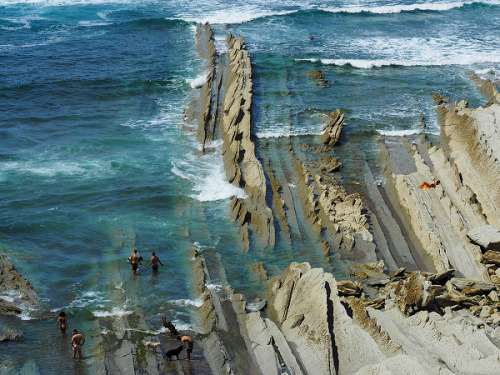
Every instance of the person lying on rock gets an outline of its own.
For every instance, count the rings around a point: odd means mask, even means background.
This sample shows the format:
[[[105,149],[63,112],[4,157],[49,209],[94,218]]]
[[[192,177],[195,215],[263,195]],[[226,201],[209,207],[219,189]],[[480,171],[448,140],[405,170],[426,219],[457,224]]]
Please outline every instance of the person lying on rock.
[[[425,181],[420,185],[420,188],[423,189],[427,189],[434,188],[438,185],[440,184],[440,180],[436,180],[435,182],[429,183]]]

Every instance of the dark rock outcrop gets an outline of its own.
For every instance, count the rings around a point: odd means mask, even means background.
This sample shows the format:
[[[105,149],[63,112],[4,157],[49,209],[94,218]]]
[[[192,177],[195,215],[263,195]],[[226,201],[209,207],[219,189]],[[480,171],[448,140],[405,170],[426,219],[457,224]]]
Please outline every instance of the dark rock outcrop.
[[[0,313],[6,315],[16,315],[22,313],[22,305],[28,304],[26,305],[33,307],[39,303],[39,297],[27,279],[26,279],[16,271],[12,262],[2,254],[0,254],[0,292],[8,292],[13,293],[12,302],[0,298]]]

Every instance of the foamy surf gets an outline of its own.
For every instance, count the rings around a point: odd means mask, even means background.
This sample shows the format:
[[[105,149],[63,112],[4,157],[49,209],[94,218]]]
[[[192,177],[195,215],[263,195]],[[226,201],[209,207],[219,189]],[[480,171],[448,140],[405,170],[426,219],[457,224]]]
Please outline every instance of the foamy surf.
[[[387,136],[407,136],[419,134],[421,133],[421,130],[414,129],[404,130],[389,130],[377,129],[377,131],[380,135]]]
[[[372,6],[353,6],[337,8],[327,7],[319,8],[324,11],[334,13],[352,13],[350,14],[360,13],[389,14],[416,11],[446,11],[472,4],[479,3],[475,1],[467,1],[463,2],[442,2],[422,3],[403,5]],[[487,1],[481,3],[492,5],[498,4],[498,1]]]
[[[134,312],[132,311],[126,310],[122,308],[116,307],[115,307],[110,310],[112,311],[100,310],[96,310],[91,313],[96,317],[100,318],[111,317],[120,317],[132,314]]]
[[[246,198],[245,192],[241,189],[227,182],[220,153],[219,146],[215,146],[214,152],[210,154],[205,154],[198,158],[194,154],[182,159],[172,159],[172,172],[183,179],[190,181],[193,185],[191,190],[195,193],[188,196],[199,201],[204,202],[214,201],[228,199],[235,196],[239,198]]]
[[[186,79],[186,82],[190,84],[190,86],[194,89],[198,89],[202,87],[205,83],[207,81],[208,73],[205,72],[192,79]]]
[[[235,7],[234,9],[228,8],[212,11],[208,11],[204,12],[203,16],[193,15],[185,15],[166,18],[169,20],[182,20],[186,22],[205,23],[209,23],[213,25],[218,24],[241,24],[256,20],[257,19],[275,16],[279,16],[288,15],[297,12],[297,10],[284,11],[262,10],[261,7],[252,7]]]
[[[472,55],[460,57],[454,56],[445,59],[427,60],[411,59],[410,56],[408,60],[398,59],[377,59],[373,60],[353,59],[295,59],[295,61],[300,61],[319,62],[325,65],[348,66],[359,69],[369,69],[396,66],[408,67],[427,66],[444,66],[457,65],[466,66],[478,64],[496,63],[500,63],[500,56],[484,55],[476,56]]]
[[[197,298],[196,300],[186,299],[182,299],[168,301],[171,303],[174,304],[181,306],[192,306],[197,308],[202,306],[203,305],[203,301],[201,298]]]

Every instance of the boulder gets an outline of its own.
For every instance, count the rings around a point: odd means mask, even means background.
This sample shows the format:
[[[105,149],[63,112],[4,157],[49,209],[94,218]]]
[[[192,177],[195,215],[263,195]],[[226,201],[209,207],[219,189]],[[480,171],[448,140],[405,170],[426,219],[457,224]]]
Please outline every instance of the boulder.
[[[500,265],[500,253],[499,251],[495,251],[490,250],[486,251],[482,256],[482,257],[481,261],[486,264],[491,264]]]
[[[467,235],[472,242],[480,246],[485,250],[491,250],[500,251],[500,228],[490,225],[481,225],[470,230]]]
[[[448,281],[453,275],[455,271],[454,269],[451,269],[430,275],[427,279],[433,283],[440,283],[444,281]]]
[[[405,272],[406,272],[406,268],[404,267],[402,267],[390,273],[389,276],[393,279],[395,278],[404,276]]]
[[[329,156],[324,156],[321,160],[322,164],[319,170],[322,172],[330,173],[338,171],[342,168],[343,164],[337,160],[339,159],[337,158],[333,158]]]
[[[449,103],[449,97],[444,97],[446,96],[435,93],[432,97],[436,105],[439,105],[443,103]]]
[[[326,123],[324,127],[324,133],[320,136],[323,143],[331,146],[336,144],[339,140],[343,125],[345,121],[345,116],[341,113],[339,109],[337,109],[333,112],[325,113],[327,117]]]
[[[342,280],[337,283],[337,286],[339,295],[348,296],[360,296],[363,290],[363,286],[358,282],[349,280]]]
[[[394,299],[394,303],[405,316],[411,315],[423,308],[427,308],[433,303],[436,291],[430,281],[426,280],[424,276],[417,272],[413,272],[408,278],[400,280],[394,291],[395,296]]]
[[[467,279],[463,278],[451,278],[451,283],[455,288],[461,291],[467,290],[470,291],[473,289],[465,289],[468,288],[474,288],[479,289],[479,293],[485,294],[495,289],[495,285],[493,283],[476,280]]]
[[[23,335],[19,332],[15,331],[11,329],[7,329],[3,334],[0,334],[0,342],[5,341],[14,340],[18,340],[22,339]]]
[[[317,71],[312,71],[308,73],[309,76],[315,79],[324,79],[325,77],[325,73],[320,70],[315,70]]]

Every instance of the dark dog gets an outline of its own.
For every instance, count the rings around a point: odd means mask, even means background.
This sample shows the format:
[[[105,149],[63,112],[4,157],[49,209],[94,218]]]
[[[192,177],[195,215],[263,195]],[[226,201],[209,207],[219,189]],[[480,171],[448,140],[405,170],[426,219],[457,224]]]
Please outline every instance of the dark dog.
[[[165,355],[165,357],[169,357],[168,358],[171,362],[171,357],[176,356],[178,360],[179,358],[178,356],[183,349],[184,348],[183,344],[175,349],[168,350]]]
[[[169,329],[170,333],[172,333],[174,335],[178,335],[178,332],[175,327],[172,323],[173,322],[169,321],[167,322],[165,317],[162,318],[163,324],[163,326]]]

